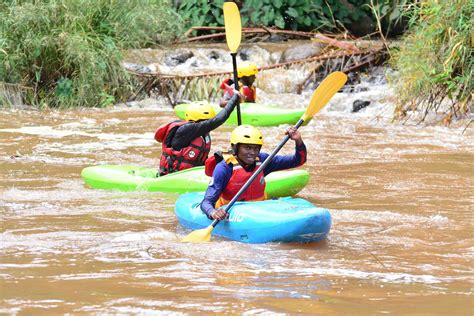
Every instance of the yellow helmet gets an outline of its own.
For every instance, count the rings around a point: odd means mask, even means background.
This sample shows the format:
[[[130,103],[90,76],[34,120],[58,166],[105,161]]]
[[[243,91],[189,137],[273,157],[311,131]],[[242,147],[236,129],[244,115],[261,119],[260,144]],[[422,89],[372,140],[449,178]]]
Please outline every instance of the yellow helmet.
[[[237,67],[238,77],[240,78],[245,76],[249,76],[256,75],[258,72],[257,65],[253,63],[247,62],[243,62]]]
[[[240,143],[247,144],[252,144],[263,145],[263,138],[261,132],[256,128],[252,126],[248,125],[240,125],[232,131],[231,136],[231,146],[236,145]]]
[[[192,103],[186,108],[185,115],[185,120],[190,121],[195,121],[208,119],[212,118],[216,116],[214,109],[210,104],[206,103]]]

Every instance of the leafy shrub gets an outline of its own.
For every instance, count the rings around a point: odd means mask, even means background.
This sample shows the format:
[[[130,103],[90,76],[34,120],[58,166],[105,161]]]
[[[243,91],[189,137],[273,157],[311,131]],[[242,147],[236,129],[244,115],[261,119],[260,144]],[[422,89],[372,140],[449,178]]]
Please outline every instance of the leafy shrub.
[[[396,53],[393,64],[399,70],[400,76],[397,82],[397,87],[400,98],[400,104],[396,111],[402,116],[409,110],[424,110],[426,114],[431,111],[437,111],[447,97],[453,101],[450,110],[451,114],[465,113],[472,104],[474,57],[474,52],[471,40],[472,33],[472,12],[474,12],[474,2],[470,0],[427,0],[417,5],[412,12],[410,31],[401,43],[399,51]]]
[[[374,19],[371,14],[371,0],[349,0],[345,1],[337,0],[247,0],[238,2],[242,4],[240,11],[243,26],[275,26],[282,29],[303,30],[321,30],[332,31],[352,23],[361,21],[365,17],[370,16]],[[177,10],[184,20],[186,27],[197,26],[220,26],[224,25],[222,8],[224,0],[209,1],[202,0],[200,1],[178,1]],[[399,4],[410,0],[382,0],[375,3],[376,8],[384,17],[386,24],[399,16],[398,12]]]
[[[130,1],[108,0],[78,0],[18,1],[11,0],[0,3],[0,81],[32,87],[34,92],[31,96],[31,102],[37,105],[56,107],[83,106],[97,106],[106,105],[126,98],[131,92],[131,80],[121,65],[122,57],[121,49],[147,47],[158,41],[167,41],[180,30],[179,18],[166,0],[144,0]]]
[[[320,26],[325,26],[329,28],[333,27],[331,20],[325,16],[321,0],[309,1],[311,0],[290,0],[286,1],[282,0],[247,0],[241,11],[243,16],[242,20],[245,25],[260,26],[260,25],[269,26],[275,26],[282,29],[298,29],[302,30],[309,29]]]
[[[199,1],[183,1],[178,4],[177,10],[183,20],[188,27],[195,26],[220,26],[224,25],[224,20],[222,11],[224,0],[218,0],[212,1],[203,0]]]

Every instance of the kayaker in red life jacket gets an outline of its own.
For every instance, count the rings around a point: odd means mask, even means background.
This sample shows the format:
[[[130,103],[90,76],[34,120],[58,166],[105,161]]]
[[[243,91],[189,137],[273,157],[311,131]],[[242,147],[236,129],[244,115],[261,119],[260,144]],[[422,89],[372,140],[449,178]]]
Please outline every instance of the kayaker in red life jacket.
[[[216,115],[213,107],[208,104],[192,104],[186,109],[185,116],[186,121],[178,120],[163,125],[158,128],[155,133],[155,139],[162,144],[162,155],[160,159],[160,176],[198,166],[204,165],[209,153],[211,146],[211,140],[209,132],[215,129],[221,125],[227,120],[240,98],[240,93],[234,90],[234,95],[223,109]]]
[[[232,152],[222,155],[222,161],[216,162],[221,158],[214,156],[207,160],[205,170],[207,175],[212,174],[212,178],[201,204],[201,210],[211,219],[216,219],[220,220],[224,219],[227,215],[221,207],[229,202],[258,168],[269,156],[269,154],[260,152],[263,141],[262,135],[258,129],[252,126],[246,125],[242,125],[233,130],[231,137]],[[271,162],[257,178],[252,183],[239,199],[239,201],[258,201],[266,199],[265,192],[265,176],[274,171],[289,169],[303,165],[306,161],[307,151],[299,131],[291,126],[286,132],[295,143],[295,155],[276,155]]]
[[[243,62],[242,64],[237,67],[237,71],[239,80],[240,92],[242,96],[241,101],[243,102],[252,103],[256,102],[256,89],[253,85],[258,71],[256,64],[247,62]],[[220,107],[224,107],[232,96],[232,92],[235,87],[232,79],[228,78],[223,81],[220,86],[220,89],[224,90],[223,96],[219,102]]]

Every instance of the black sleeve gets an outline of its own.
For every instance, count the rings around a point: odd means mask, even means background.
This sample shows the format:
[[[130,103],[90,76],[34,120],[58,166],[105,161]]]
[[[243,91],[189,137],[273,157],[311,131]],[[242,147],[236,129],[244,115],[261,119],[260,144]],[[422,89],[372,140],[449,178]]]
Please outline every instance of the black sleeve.
[[[171,147],[175,150],[180,150],[188,145],[196,138],[207,134],[221,125],[226,121],[237,104],[240,100],[237,94],[234,94],[227,104],[214,118],[198,122],[191,123],[180,126],[176,131],[171,141]]]

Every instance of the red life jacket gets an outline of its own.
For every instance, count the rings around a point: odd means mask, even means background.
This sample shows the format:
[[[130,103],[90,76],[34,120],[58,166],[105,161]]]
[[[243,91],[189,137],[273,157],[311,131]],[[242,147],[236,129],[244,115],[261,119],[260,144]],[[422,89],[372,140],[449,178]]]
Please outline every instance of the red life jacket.
[[[229,93],[233,93],[232,87],[233,83],[234,83],[232,79],[228,78],[224,80],[223,80],[221,84],[220,85],[220,89],[224,90]]]
[[[242,86],[240,89],[240,91],[245,98],[245,102],[254,103],[256,102],[256,91],[255,87]]]
[[[245,102],[254,103],[256,102],[256,91],[255,87],[242,86],[240,89],[241,94],[245,97]],[[220,86],[220,89],[224,90],[224,96],[232,97],[233,93],[233,90],[231,86],[233,85],[233,81],[232,80],[228,78],[223,81]]]
[[[218,201],[216,203],[215,207],[218,208],[223,205],[228,204],[258,168],[261,164],[261,162],[257,160],[254,170],[250,171],[246,171],[238,162],[234,155],[225,154],[221,157],[226,161],[226,163],[232,166],[232,174],[226,186],[219,197]],[[266,199],[265,188],[266,184],[264,176],[262,171],[257,177],[238,199],[240,201],[261,201]],[[206,161],[205,173],[211,175],[220,157],[213,156]]]
[[[211,178],[216,165],[222,160],[222,158],[218,158],[215,156],[221,153],[215,153],[214,156],[208,158],[205,162],[205,174]]]
[[[170,173],[191,168],[197,166],[203,165],[207,158],[211,147],[211,140],[209,134],[194,139],[188,146],[183,148],[180,150],[174,150],[166,140],[170,133],[175,133],[178,127],[188,123],[187,121],[176,121],[160,126],[155,133],[155,140],[162,143],[162,155],[160,161],[160,175],[164,175]]]

